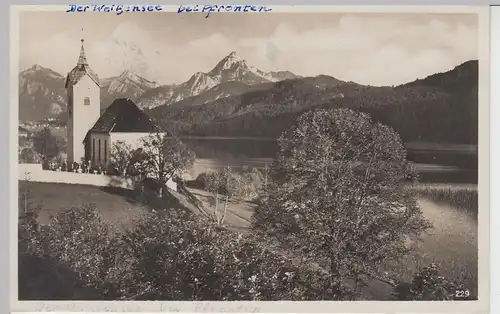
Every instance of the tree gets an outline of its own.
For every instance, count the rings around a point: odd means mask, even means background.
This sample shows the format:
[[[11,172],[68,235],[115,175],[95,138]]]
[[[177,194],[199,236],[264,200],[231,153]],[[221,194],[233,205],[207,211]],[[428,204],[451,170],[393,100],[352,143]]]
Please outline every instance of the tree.
[[[22,148],[23,147],[28,146],[30,142],[30,139],[25,137],[19,136],[18,139],[18,147]]]
[[[219,205],[219,195],[223,185],[224,180],[223,175],[219,172],[211,172],[205,174],[203,182],[205,186],[205,189],[213,194],[213,200],[214,200],[212,216],[216,223],[220,226],[220,221],[218,209]]]
[[[34,164],[32,163],[40,164],[43,162],[43,158],[35,151],[30,147],[24,147],[26,148],[22,148],[19,154],[19,158],[18,159],[19,163],[25,163]]]
[[[258,193],[262,200],[266,200],[268,196],[268,192],[269,180],[270,169],[268,164],[267,161],[266,161],[261,173],[259,170],[261,177],[262,181],[260,186],[259,189]]]
[[[279,151],[271,173],[272,181],[269,188],[268,201],[258,208],[253,221],[254,227],[276,237],[294,249],[299,250],[307,257],[323,263],[329,271],[330,287],[337,287],[350,278],[357,284],[363,284],[363,275],[376,273],[380,264],[387,260],[396,260],[409,252],[405,242],[409,237],[416,238],[431,225],[423,217],[421,210],[417,204],[415,194],[407,188],[405,184],[417,181],[417,171],[406,159],[406,152],[398,134],[388,127],[372,121],[368,115],[348,109],[318,110],[305,113],[298,120],[295,125],[283,133],[279,139]]]
[[[222,171],[210,173],[206,175],[205,184],[205,189],[213,194],[214,200],[213,217],[218,226],[223,226],[225,218],[227,214],[228,203],[231,198],[244,195],[247,187],[250,184],[249,177],[244,174],[242,175],[235,172],[229,167],[225,167]],[[220,212],[219,207],[219,200],[223,201],[222,215]]]
[[[36,151],[41,154],[49,158],[53,158],[59,154],[61,148],[58,146],[62,144],[51,132],[50,128],[46,127],[34,134],[33,139],[33,145]]]
[[[160,199],[163,195],[163,186],[176,174],[178,174],[194,164],[195,158],[195,154],[183,143],[178,138],[156,133],[140,139],[140,152],[134,164],[141,173],[157,181],[160,186],[159,195]]]
[[[19,253],[33,253],[37,251],[40,243],[38,242],[36,236],[39,229],[38,218],[41,208],[40,204],[35,204],[32,193],[30,178],[30,173],[25,171],[23,180],[19,180],[18,207],[18,245]]]
[[[132,146],[123,141],[118,141],[113,143],[110,154],[109,158],[110,166],[118,172],[122,176],[127,176],[127,171],[129,167],[133,161],[133,154],[134,150],[133,150]]]
[[[457,284],[442,276],[436,264],[432,263],[427,267],[422,268],[414,275],[411,283],[399,283],[394,289],[394,295],[397,300],[454,300],[456,292],[460,294],[459,298],[467,299],[472,296],[468,290],[459,289]]]

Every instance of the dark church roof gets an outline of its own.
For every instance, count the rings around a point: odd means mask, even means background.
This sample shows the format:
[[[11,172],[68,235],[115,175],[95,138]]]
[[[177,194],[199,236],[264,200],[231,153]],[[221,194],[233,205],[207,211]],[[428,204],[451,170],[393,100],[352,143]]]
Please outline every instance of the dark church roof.
[[[71,85],[75,85],[80,79],[86,75],[88,75],[96,84],[100,86],[98,77],[96,73],[87,65],[77,65],[69,72],[66,79],[65,88],[67,88],[70,84],[71,82]]]
[[[115,100],[103,113],[91,129],[90,132],[108,133],[113,132],[127,132],[148,133],[161,132],[161,130],[152,120],[149,116],[135,105],[134,102],[129,99],[123,98]]]
[[[87,61],[83,45],[84,40],[82,38],[81,42],[82,42],[79,58],[76,66],[68,73],[65,84],[65,88],[67,88],[71,82],[72,86],[77,83],[81,78],[87,75],[98,85],[100,85],[98,76],[90,67]]]

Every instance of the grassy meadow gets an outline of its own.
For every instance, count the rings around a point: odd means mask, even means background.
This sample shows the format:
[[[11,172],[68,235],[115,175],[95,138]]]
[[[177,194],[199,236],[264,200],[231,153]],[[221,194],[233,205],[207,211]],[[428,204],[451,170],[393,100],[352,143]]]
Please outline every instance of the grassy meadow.
[[[420,184],[412,188],[416,190],[421,197],[439,204],[444,204],[452,206],[467,213],[476,218],[478,213],[478,192],[477,185],[467,184]]]

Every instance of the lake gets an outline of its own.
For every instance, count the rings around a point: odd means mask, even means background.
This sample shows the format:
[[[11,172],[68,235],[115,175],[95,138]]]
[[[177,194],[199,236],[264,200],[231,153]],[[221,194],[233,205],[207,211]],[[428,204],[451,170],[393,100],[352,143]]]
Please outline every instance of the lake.
[[[259,138],[249,138],[183,137],[182,141],[195,152],[197,158],[194,167],[187,172],[192,179],[200,173],[212,169],[217,169],[228,166],[237,168],[246,165],[252,167],[263,167],[267,163],[271,163],[277,151],[277,143],[275,139]],[[415,163],[421,177],[420,182],[457,183],[468,183],[477,184],[477,172],[478,166],[477,147],[470,145],[440,145],[429,143],[407,143],[407,159]]]
[[[239,168],[243,165],[254,167],[264,167],[265,163],[270,163],[277,153],[277,140],[270,138],[246,137],[192,137],[182,137],[183,141],[194,151],[197,157],[195,165],[187,174],[189,178],[194,178],[200,173],[212,169],[217,169],[227,166]],[[410,161],[415,162],[420,174],[420,182],[455,183],[468,183],[477,184],[477,174],[478,164],[477,145],[444,144],[419,142],[405,143],[407,150],[407,157]],[[66,128],[52,128],[53,135],[66,138]]]
[[[419,199],[419,204],[425,216],[435,227],[421,237],[423,241],[411,244],[416,250],[398,265],[391,264],[386,266],[387,274],[398,274],[398,279],[407,282],[411,281],[413,273],[418,269],[434,262],[438,264],[442,275],[447,278],[452,278],[469,290],[471,294],[477,296],[478,288],[478,228],[477,221],[468,213],[445,204],[439,204],[423,199]],[[392,289],[389,285],[373,280],[364,290],[364,295],[367,299],[376,300],[386,299],[391,295]]]
[[[422,237],[423,242],[413,244],[416,250],[414,254],[410,256],[400,265],[391,265],[389,270],[394,271],[401,275],[401,279],[410,280],[412,275],[415,270],[432,262],[440,264],[444,276],[457,279],[469,289],[473,295],[477,293],[478,245],[477,241],[478,233],[477,219],[469,211],[455,208],[447,204],[434,202],[424,199],[419,199],[419,203],[426,218],[433,224],[434,228]],[[421,177],[421,182],[441,183],[458,188],[467,185],[477,186],[477,147],[468,145],[440,145],[425,143],[410,143],[406,145],[408,152],[408,159],[416,164]],[[247,165],[251,167],[262,167],[267,163],[271,162],[277,151],[276,141],[269,139],[241,138],[191,138],[181,139],[196,153],[197,159],[195,165],[188,173],[189,177],[194,178],[201,172],[217,169],[227,166],[239,168],[243,165]],[[373,299],[383,299],[390,295],[391,290],[388,285],[381,283],[372,283],[366,292]]]

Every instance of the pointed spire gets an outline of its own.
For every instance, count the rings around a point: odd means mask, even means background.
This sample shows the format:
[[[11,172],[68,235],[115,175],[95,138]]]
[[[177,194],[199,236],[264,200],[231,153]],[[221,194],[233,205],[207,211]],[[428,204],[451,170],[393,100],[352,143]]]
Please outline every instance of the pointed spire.
[[[88,65],[83,44],[84,43],[84,39],[82,37],[81,42],[81,48],[79,57],[78,61],[78,65]]]

